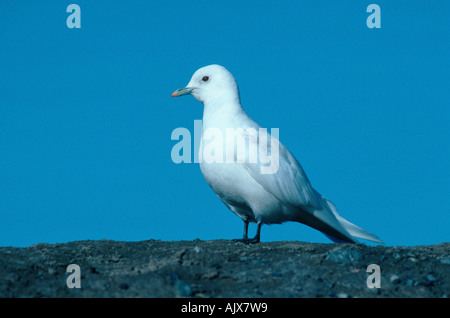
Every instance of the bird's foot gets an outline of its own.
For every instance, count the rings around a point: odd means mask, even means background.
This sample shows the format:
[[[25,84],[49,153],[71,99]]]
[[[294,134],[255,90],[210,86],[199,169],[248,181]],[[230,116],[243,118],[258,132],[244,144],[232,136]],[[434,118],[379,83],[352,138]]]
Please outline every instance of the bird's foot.
[[[242,243],[247,245],[250,244],[255,244],[260,242],[260,239],[256,237],[255,238],[249,239],[250,238],[234,239],[231,241],[236,242]]]

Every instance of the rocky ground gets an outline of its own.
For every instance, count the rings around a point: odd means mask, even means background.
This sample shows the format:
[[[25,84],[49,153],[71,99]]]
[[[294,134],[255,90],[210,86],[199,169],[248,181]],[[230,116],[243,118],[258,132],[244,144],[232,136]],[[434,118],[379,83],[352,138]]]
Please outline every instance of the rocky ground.
[[[233,297],[335,297],[339,298],[360,297],[410,297],[431,298],[450,297],[450,243],[428,246],[402,247],[368,246],[361,244],[324,244],[297,242],[268,242],[250,245],[224,240],[202,241],[176,241],[172,242],[152,240],[139,242],[101,241],[80,241],[61,244],[38,244],[26,248],[0,247],[0,297],[196,297],[200,298]],[[81,275],[80,280],[81,288],[68,288],[66,283],[71,273],[65,272],[70,264],[79,264]],[[376,277],[366,269],[371,264],[380,265],[381,288],[368,288],[367,281],[376,283]]]

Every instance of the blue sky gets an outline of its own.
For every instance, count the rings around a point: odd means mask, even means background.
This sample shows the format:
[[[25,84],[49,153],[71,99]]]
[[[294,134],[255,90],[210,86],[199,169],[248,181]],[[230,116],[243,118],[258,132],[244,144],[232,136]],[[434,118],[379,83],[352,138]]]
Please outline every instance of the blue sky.
[[[186,85],[195,70],[209,64],[221,64],[230,70],[238,80],[243,108],[264,128],[279,128],[280,138],[301,163],[314,187],[334,202],[344,217],[377,235],[389,245],[425,245],[450,241],[450,179],[449,160],[450,42],[449,1],[434,1],[432,6],[422,1],[76,1],[81,9],[81,29],[69,29],[66,25],[68,1],[0,1],[0,246],[26,246],[41,242],[52,243],[91,239],[136,241],[150,239],[176,240],[241,238],[243,228],[241,220],[229,211],[203,180],[198,164],[176,164],[171,161],[172,130],[184,126],[193,132],[194,120],[202,118],[202,105],[192,97],[170,98],[171,91]],[[297,223],[262,226],[262,241],[287,240],[331,242],[319,232]],[[381,29],[368,29],[366,6],[375,2],[381,7]]]

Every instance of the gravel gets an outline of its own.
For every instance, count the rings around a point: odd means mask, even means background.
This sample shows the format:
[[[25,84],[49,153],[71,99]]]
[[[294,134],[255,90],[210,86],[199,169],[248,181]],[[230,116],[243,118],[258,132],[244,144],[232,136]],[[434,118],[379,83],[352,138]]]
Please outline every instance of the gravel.
[[[403,247],[369,246],[362,244],[323,244],[299,242],[266,242],[250,245],[224,240],[202,241],[166,241],[152,240],[137,242],[126,242],[106,240],[93,241],[81,241],[59,244],[37,244],[26,248],[0,247],[0,274],[4,279],[0,280],[0,297],[195,297],[199,298],[234,297],[333,297],[337,298],[370,297],[416,297],[425,298],[448,297],[450,293],[450,278],[449,243],[427,246]],[[72,273],[66,272],[69,264],[79,264],[81,288],[68,288],[66,283]],[[379,265],[380,288],[368,288],[368,278],[373,272],[366,269],[371,264]]]

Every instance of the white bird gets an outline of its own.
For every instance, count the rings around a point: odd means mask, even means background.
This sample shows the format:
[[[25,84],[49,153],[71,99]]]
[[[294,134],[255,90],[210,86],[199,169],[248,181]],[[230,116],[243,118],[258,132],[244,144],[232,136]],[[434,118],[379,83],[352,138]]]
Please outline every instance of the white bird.
[[[320,231],[334,242],[344,242],[357,243],[356,237],[379,243],[383,243],[377,236],[351,223],[339,215],[334,204],[315,190],[312,186],[300,164],[285,146],[276,139],[270,139],[278,142],[278,158],[273,158],[278,168],[275,173],[260,173],[263,165],[259,157],[257,162],[247,162],[249,158],[252,144],[261,140],[260,133],[260,126],[250,118],[241,106],[238,86],[232,74],[222,66],[216,65],[209,65],[197,70],[186,87],[174,91],[171,96],[175,97],[190,94],[204,104],[202,136],[199,155],[201,172],[208,184],[229,209],[241,218],[244,223],[244,232],[242,242],[249,243],[256,243],[260,241],[260,232],[262,224],[274,224],[292,221],[302,223]],[[249,142],[246,145],[245,160],[237,160],[235,155],[231,161],[213,162],[201,160],[206,145],[211,145],[211,138],[206,138],[206,130],[211,129],[221,132],[225,137],[227,129],[237,129],[242,128],[249,136],[249,131],[259,133],[258,138],[248,138]],[[248,228],[249,222],[257,223],[257,230],[254,239],[248,239]],[[231,141],[227,139],[223,149],[216,148],[215,152],[228,149],[229,144],[235,142],[234,137]],[[275,150],[272,143],[268,148],[268,153]]]

